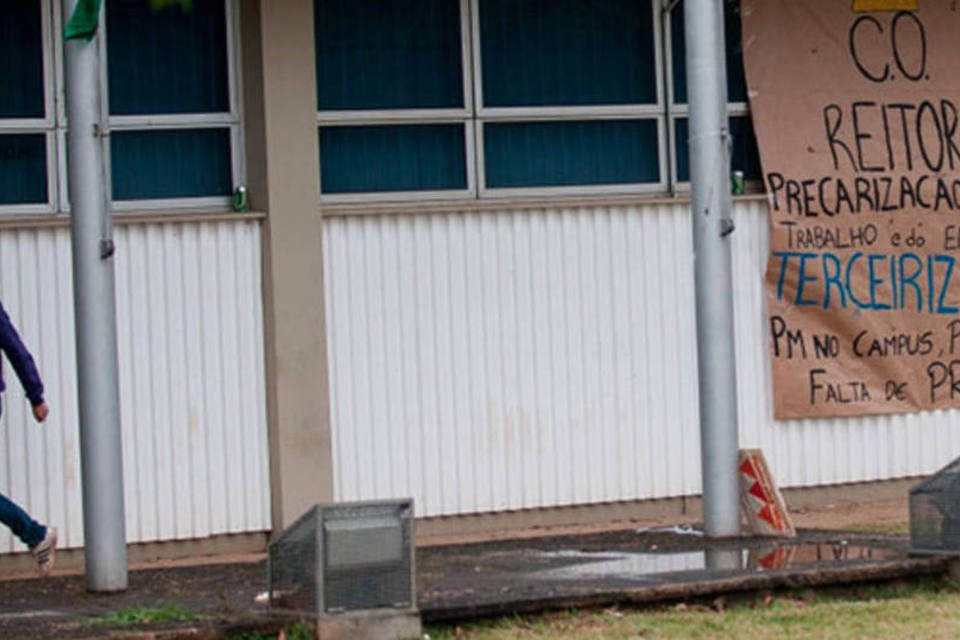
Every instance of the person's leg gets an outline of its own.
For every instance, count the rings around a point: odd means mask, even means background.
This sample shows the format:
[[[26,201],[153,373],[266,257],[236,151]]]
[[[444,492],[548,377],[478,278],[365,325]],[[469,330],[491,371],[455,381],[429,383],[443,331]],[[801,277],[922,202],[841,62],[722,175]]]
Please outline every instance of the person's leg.
[[[57,542],[57,530],[53,527],[47,527],[35,521],[20,507],[0,493],[0,521],[9,528],[22,542],[28,546],[38,563],[38,567],[42,576],[48,576],[53,568]],[[2,415],[2,404],[0,404],[0,415]]]
[[[0,493],[0,521],[4,524],[25,544],[31,548],[35,547],[43,540],[47,533],[47,528],[34,520],[21,508]]]

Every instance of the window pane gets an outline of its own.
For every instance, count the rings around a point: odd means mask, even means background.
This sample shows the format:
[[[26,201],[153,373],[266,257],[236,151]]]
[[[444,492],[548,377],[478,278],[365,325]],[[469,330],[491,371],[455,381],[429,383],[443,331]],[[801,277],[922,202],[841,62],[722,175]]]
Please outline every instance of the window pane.
[[[480,33],[484,106],[512,106],[579,105],[656,103],[655,43],[650,0],[480,0]]]
[[[344,193],[467,189],[464,130],[463,124],[437,124],[433,125],[361,126],[322,128],[320,135],[320,150],[322,191],[327,194]]]
[[[39,0],[5,0],[0,3],[0,118],[41,118],[45,116],[41,16],[41,6]]]
[[[455,0],[315,0],[318,106],[322,110],[424,108],[463,107],[462,63],[459,2]]]
[[[641,183],[658,182],[659,176],[657,121],[653,120],[574,121],[505,123],[486,123],[484,129],[486,186],[490,188]]]
[[[191,7],[186,9],[175,3],[155,12],[147,0],[111,0],[106,3],[107,13],[109,91],[110,114],[119,115],[228,112],[229,104],[225,8],[224,0],[192,0]]]
[[[45,134],[18,134],[14,135],[0,135],[0,205],[19,204],[42,204],[47,202],[46,143]]]
[[[114,200],[154,199],[229,195],[232,190],[230,144],[230,131],[225,129],[130,131],[115,131],[111,133],[112,192]]]
[[[730,117],[730,129],[732,137],[731,162],[731,171],[743,171],[746,179],[760,180],[762,176],[756,140],[751,121],[749,116]],[[675,120],[677,168],[678,181],[687,183],[690,179],[688,137],[688,121],[685,117]]]
[[[739,0],[723,0],[724,4],[726,61],[728,102],[747,102],[746,86],[742,58],[740,7]],[[671,12],[671,32],[674,98],[674,104],[687,104],[685,44],[683,9],[683,4],[681,0]]]

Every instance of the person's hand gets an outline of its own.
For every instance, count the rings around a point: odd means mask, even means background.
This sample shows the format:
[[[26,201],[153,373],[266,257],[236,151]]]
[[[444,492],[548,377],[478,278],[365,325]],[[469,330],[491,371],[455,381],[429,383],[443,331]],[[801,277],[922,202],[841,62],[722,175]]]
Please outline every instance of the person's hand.
[[[49,409],[46,403],[42,402],[40,404],[33,406],[32,410],[36,421],[41,423],[45,421],[49,413]]]

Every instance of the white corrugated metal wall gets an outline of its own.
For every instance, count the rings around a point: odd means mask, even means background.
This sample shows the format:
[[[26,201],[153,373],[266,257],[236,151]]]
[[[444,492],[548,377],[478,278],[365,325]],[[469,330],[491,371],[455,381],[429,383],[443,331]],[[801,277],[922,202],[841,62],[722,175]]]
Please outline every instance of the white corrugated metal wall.
[[[325,256],[336,497],[347,500],[414,495],[421,517],[698,494],[700,482],[691,227],[688,208],[680,203],[641,206],[582,207],[327,218]],[[768,241],[765,203],[745,200],[735,206],[734,265],[742,445],[763,447],[784,487],[902,477],[931,472],[955,455],[960,444],[955,412],[841,420],[774,422],[771,416],[762,281]]]
[[[331,219],[326,223],[325,242],[328,330],[337,498],[348,500],[403,495],[415,495],[419,515],[455,514],[695,493],[698,460],[678,454],[697,447],[693,331],[691,269],[674,269],[675,256],[691,254],[690,233],[669,206],[644,211],[616,208]],[[670,425],[655,429],[632,428],[644,424]]]
[[[264,375],[259,221],[219,221],[121,225],[115,230],[121,402],[128,541],[136,542],[197,538],[216,534],[261,531],[270,527]],[[4,373],[8,386],[0,432],[0,491],[27,507],[34,516],[59,526],[63,546],[76,547],[83,544],[71,265],[68,228],[0,229],[0,298],[34,352],[44,376],[52,416],[42,428],[33,422],[12,370],[6,363]],[[0,551],[22,550],[5,529],[0,526]]]

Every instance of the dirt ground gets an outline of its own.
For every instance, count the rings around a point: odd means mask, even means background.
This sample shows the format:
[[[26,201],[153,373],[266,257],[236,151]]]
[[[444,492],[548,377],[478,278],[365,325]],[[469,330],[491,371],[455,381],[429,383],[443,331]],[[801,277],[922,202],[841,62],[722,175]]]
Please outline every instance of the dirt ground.
[[[909,533],[908,518],[908,504],[905,498],[895,500],[884,500],[838,505],[829,504],[816,509],[793,509],[791,513],[796,527],[835,530],[846,530],[907,535]]]
[[[908,501],[904,497],[896,499],[866,499],[858,501],[827,502],[812,506],[790,506],[790,512],[796,528],[844,531],[857,531],[875,534],[908,535]],[[674,517],[649,518],[602,524],[541,527],[532,527],[520,530],[515,529],[467,535],[418,536],[418,546],[437,546],[487,541],[534,538],[561,535],[577,535],[629,529],[669,527],[675,525],[697,525],[697,518],[685,519]]]

